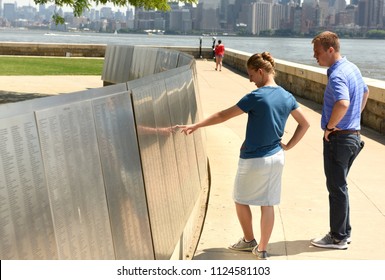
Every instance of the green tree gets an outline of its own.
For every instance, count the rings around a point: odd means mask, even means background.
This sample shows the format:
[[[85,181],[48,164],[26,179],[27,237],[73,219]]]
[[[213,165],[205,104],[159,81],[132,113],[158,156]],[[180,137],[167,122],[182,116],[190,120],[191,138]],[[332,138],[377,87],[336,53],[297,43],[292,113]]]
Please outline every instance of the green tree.
[[[383,30],[369,30],[367,33],[367,37],[369,38],[376,39],[385,39],[385,31]]]
[[[146,9],[154,9],[166,11],[170,9],[169,2],[197,3],[197,0],[182,0],[178,1],[172,0],[169,1],[165,0],[33,0],[37,4],[46,4],[50,3],[54,4],[59,7],[66,6],[72,8],[75,16],[81,16],[84,11],[89,9],[92,3],[99,5],[110,3],[118,7],[123,7],[129,4],[135,7],[143,7]],[[57,14],[54,14],[53,18],[57,24],[60,23],[64,24],[64,19]]]

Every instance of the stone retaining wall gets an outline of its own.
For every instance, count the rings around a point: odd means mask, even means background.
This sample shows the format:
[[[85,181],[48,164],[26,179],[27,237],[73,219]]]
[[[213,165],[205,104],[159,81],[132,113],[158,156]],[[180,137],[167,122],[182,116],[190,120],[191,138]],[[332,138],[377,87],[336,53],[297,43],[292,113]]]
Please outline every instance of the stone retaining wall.
[[[50,56],[73,57],[104,57],[106,45],[72,44],[66,44],[44,43],[18,43],[7,42],[3,43],[0,43],[0,55],[28,56]]]
[[[46,43],[34,43],[0,42],[0,55],[27,56],[42,56],[75,57],[105,57],[106,45],[104,44],[68,44]],[[177,47],[161,46],[162,48],[171,49],[176,49],[181,52],[189,54],[196,58],[198,58],[201,54],[203,58],[207,58],[211,56],[212,52],[211,48],[202,48],[200,53],[199,48],[178,46]],[[160,46],[152,46],[158,48]]]

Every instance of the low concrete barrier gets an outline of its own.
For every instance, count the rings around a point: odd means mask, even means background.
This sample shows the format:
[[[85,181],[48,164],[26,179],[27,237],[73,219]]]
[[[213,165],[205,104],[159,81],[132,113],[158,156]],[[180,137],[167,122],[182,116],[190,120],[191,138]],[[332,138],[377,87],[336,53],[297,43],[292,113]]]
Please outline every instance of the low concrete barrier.
[[[91,44],[67,44],[45,43],[36,43],[0,42],[0,55],[27,56],[47,56],[70,57],[104,57],[106,45],[102,44],[96,45],[98,44],[89,45]]]
[[[27,43],[11,42],[0,42],[0,55],[27,56],[46,56],[69,57],[104,57],[107,45],[103,44],[69,44],[47,43],[33,43],[25,42]],[[188,54],[196,58],[201,54],[203,58],[212,58],[212,52],[211,48],[202,48],[200,53],[199,48],[194,47],[174,46],[145,46],[148,47],[158,48],[160,47],[164,49],[177,50],[180,52]]]

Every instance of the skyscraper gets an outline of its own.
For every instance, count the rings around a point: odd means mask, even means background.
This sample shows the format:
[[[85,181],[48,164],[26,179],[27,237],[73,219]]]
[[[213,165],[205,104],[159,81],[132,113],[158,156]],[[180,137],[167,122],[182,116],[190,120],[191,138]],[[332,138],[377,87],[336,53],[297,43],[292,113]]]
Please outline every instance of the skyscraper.
[[[6,3],[5,2],[4,7],[3,16],[9,20],[10,21],[12,21],[16,19],[16,4]]]
[[[207,32],[212,33],[216,33],[220,28],[218,13],[218,6],[215,6],[213,2],[209,2],[209,4],[206,0],[205,2],[199,1],[198,5],[197,6],[197,15],[196,17],[197,29]],[[215,3],[219,4],[219,1]]]
[[[272,5],[271,3],[259,2],[253,2],[255,3],[251,3],[250,16],[249,15],[248,29],[250,33],[254,34],[259,35],[261,31],[267,30],[271,29],[271,13]]]
[[[315,26],[317,22],[317,11],[318,1],[316,0],[304,0],[302,4],[302,8],[301,29],[301,33],[308,33],[311,28],[315,27]]]
[[[358,3],[358,9],[359,13],[358,18],[358,24],[363,27],[367,27],[365,28],[370,29],[382,28],[383,26],[384,1],[382,0],[360,0]]]

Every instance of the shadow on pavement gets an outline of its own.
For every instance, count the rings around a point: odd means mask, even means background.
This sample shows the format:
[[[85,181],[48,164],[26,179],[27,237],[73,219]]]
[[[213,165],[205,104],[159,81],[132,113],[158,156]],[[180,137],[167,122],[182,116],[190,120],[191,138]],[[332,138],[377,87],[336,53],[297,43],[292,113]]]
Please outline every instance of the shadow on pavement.
[[[269,243],[268,248],[268,255],[276,257],[281,257],[285,259],[289,256],[298,255],[306,253],[315,253],[326,249],[317,248],[311,245],[309,240],[295,240],[293,241],[285,241],[275,242]],[[236,251],[225,248],[212,248],[208,249],[204,249],[202,253],[195,255],[194,260],[245,260],[256,260],[256,257],[250,252],[246,252]]]

